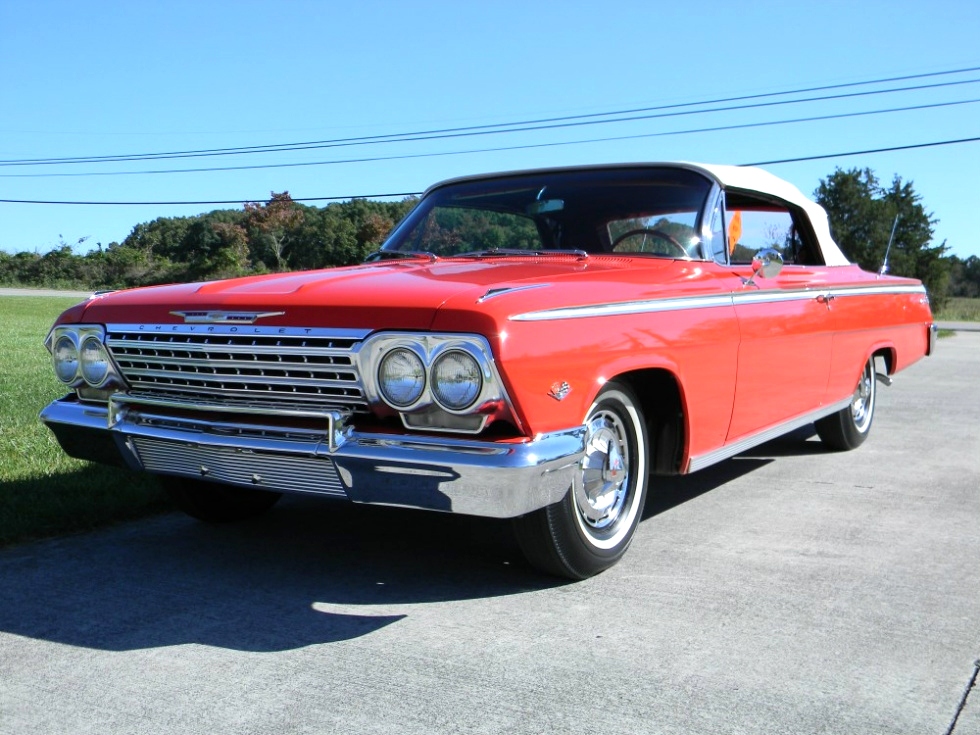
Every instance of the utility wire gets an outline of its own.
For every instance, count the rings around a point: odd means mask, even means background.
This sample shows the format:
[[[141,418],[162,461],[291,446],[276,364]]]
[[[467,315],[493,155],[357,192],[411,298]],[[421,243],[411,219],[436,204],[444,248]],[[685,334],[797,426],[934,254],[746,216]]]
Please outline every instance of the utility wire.
[[[451,156],[469,154],[499,152],[650,138],[711,132],[718,132],[859,117],[973,104],[980,102],[980,98],[856,112],[803,117],[781,120],[746,123],[658,132],[551,142],[410,154],[393,155],[287,163],[171,169],[153,169],[134,171],[99,171],[50,173],[0,174],[0,178],[97,177],[219,172],[335,165]]]
[[[899,151],[980,142],[980,136],[958,139],[844,152],[739,164],[743,166],[753,166],[774,165],[878,153]],[[198,201],[117,202],[99,201],[67,201],[0,199],[0,203],[25,204],[100,206],[104,205],[121,206],[133,205],[148,206],[240,204],[260,200],[253,198],[247,199]],[[422,192],[395,193],[322,197],[301,197],[291,198],[296,202],[323,201],[338,201],[359,198],[388,198],[418,196]]]
[[[198,201],[70,201],[0,199],[0,203],[57,205],[114,206],[153,206],[204,205],[241,205],[252,202],[264,201],[260,198],[253,199],[218,200]],[[367,194],[341,196],[290,198],[295,202],[332,201],[343,201],[355,199],[376,199],[419,196],[422,192],[404,192],[402,193]]]
[[[101,163],[237,155],[402,142],[408,142],[576,127],[761,108],[820,101],[843,99],[979,83],[980,78],[821,96],[733,105],[694,110],[688,108],[847,88],[980,71],[980,66],[962,69],[784,91],[693,102],[571,116],[564,116],[489,125],[436,129],[393,134],[267,145],[137,154],[0,160],[0,166],[65,165],[83,163]]]
[[[880,148],[810,156],[741,164],[745,166],[759,166],[811,161],[840,157],[917,149],[976,142],[980,141],[980,136],[960,139]]]

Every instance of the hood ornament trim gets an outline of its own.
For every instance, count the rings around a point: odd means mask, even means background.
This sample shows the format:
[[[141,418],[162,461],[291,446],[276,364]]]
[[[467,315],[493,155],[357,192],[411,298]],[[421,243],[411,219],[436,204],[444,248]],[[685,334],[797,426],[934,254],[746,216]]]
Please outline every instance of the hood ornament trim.
[[[266,312],[222,311],[203,311],[170,311],[171,315],[183,318],[184,322],[190,324],[198,323],[207,324],[253,324],[259,319],[285,315],[285,311]]]
[[[534,284],[492,287],[481,297],[475,303],[482,303],[497,296],[514,292],[540,288],[550,286],[550,283]]]

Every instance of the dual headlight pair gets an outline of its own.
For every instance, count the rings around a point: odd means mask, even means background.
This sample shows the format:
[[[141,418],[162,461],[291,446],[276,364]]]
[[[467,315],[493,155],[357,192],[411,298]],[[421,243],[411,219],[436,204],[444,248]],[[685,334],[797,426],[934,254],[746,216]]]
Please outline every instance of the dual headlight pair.
[[[490,348],[485,339],[476,335],[456,334],[442,334],[380,333],[366,341],[360,357],[369,400],[379,400],[400,413],[409,426],[417,429],[423,415],[437,412],[449,421],[447,414],[462,418],[480,412],[482,407],[492,403],[498,404],[505,399],[500,380],[493,365]],[[449,420],[452,426],[440,427],[464,430],[458,421]],[[439,428],[436,424],[426,424],[430,428]]]
[[[422,357],[417,351],[407,347],[398,347],[388,352],[381,360],[378,371],[378,388],[383,398],[388,404],[397,409],[409,408],[419,402],[429,385],[434,402],[447,411],[463,411],[473,406],[483,389],[483,376],[479,363],[470,353],[457,349],[450,349],[439,355],[427,370]]]
[[[70,387],[77,387],[83,384],[93,388],[103,388],[113,375],[112,365],[107,351],[104,345],[104,330],[98,326],[80,326],[76,327],[54,327],[46,342],[52,355],[53,365],[56,376],[61,382]]]

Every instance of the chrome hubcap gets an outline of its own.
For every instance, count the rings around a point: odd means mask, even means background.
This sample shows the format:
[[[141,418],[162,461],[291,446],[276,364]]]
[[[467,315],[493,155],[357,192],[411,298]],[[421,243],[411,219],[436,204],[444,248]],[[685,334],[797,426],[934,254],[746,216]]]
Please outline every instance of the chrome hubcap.
[[[629,484],[629,452],[625,427],[617,415],[608,411],[599,411],[588,423],[589,437],[581,467],[581,476],[575,484],[576,503],[581,516],[589,526],[599,529],[606,528],[615,522],[623,509]]]
[[[875,377],[873,363],[869,362],[864,371],[855,392],[851,407],[852,417],[857,429],[862,432],[866,430],[872,415],[875,392]]]

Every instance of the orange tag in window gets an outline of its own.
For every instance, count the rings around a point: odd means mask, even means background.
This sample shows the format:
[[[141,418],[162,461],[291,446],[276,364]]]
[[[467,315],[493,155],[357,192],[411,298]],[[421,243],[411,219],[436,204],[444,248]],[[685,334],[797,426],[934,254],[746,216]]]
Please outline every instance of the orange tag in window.
[[[728,228],[728,234],[730,253],[734,252],[734,250],[742,234],[742,215],[741,211],[735,211],[732,216]]]

